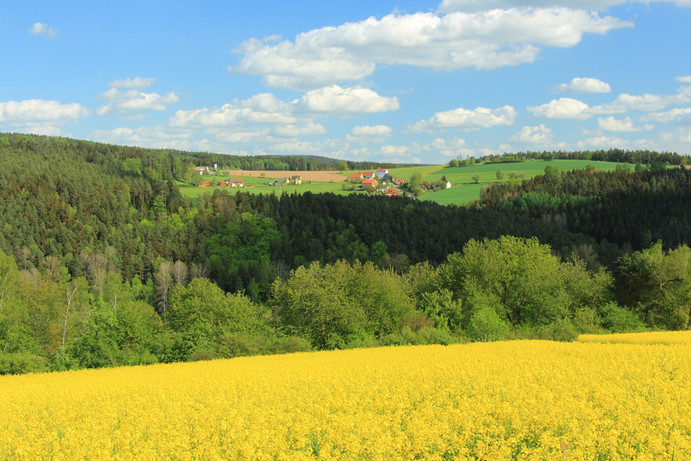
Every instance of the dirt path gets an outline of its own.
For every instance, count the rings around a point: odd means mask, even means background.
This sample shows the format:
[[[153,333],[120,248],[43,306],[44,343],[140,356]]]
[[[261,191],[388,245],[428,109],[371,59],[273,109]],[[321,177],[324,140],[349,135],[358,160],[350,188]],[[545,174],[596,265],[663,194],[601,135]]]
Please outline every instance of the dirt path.
[[[242,170],[223,170],[223,174],[227,174],[232,177],[245,176],[261,177],[262,173],[267,178],[279,178],[297,176],[301,176],[303,181],[334,182],[339,182],[348,179],[337,171],[276,171]]]

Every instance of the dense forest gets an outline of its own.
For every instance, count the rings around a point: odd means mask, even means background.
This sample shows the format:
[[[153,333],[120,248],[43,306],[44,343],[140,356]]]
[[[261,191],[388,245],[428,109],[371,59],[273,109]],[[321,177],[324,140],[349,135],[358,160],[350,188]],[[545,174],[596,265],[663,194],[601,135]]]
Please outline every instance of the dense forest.
[[[660,168],[642,169],[632,174],[626,167],[610,172],[598,172],[591,168],[564,172],[548,167],[546,173],[527,181],[493,185],[484,192],[481,205],[553,223],[572,232],[583,233],[594,237],[598,241],[612,242],[623,248],[643,249],[658,241],[662,241],[667,248],[689,243],[691,234],[691,170],[681,167],[671,169]]]
[[[573,339],[580,332],[619,331],[653,328],[688,329],[691,279],[687,274],[689,224],[689,172],[683,169],[647,169],[603,173],[591,169],[569,173],[550,171],[532,180],[491,187],[470,207],[444,206],[401,197],[339,196],[331,194],[232,195],[221,189],[193,201],[181,196],[176,185],[192,165],[211,162],[236,167],[234,158],[99,144],[62,138],[9,134],[0,137],[0,373],[192,360],[291,351],[396,344],[441,343],[509,338]],[[328,162],[320,158],[302,158],[307,162]],[[292,168],[294,158],[279,158]]]
[[[521,162],[527,160],[552,160],[557,159],[603,161],[621,163],[647,165],[685,165],[689,161],[688,157],[672,152],[658,152],[647,150],[634,150],[610,149],[608,150],[578,151],[554,151],[532,152],[523,152],[508,154],[491,154],[479,157],[466,157],[452,160],[452,166],[480,163],[506,163]]]

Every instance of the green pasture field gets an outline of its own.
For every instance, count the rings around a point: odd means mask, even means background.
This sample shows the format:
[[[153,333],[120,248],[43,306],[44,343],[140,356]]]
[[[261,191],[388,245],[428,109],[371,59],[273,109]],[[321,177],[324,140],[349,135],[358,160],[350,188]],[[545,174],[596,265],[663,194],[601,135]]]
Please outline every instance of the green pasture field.
[[[213,187],[201,187],[185,183],[180,183],[179,188],[182,195],[187,197],[196,198],[208,194],[212,194],[214,190],[219,189],[225,190],[232,194],[234,194],[240,191],[248,193],[268,194],[297,193],[303,193],[309,191],[315,193],[324,193],[331,192],[337,194],[343,194],[354,193],[343,189],[342,184],[346,184],[346,182],[331,182],[303,181],[303,183],[298,185],[292,184],[283,184],[276,186],[268,185],[268,182],[273,182],[275,178],[265,178],[254,176],[235,176],[243,179],[245,187],[239,188],[222,187],[216,185],[220,180],[228,179],[228,176],[215,175],[213,176],[204,176],[202,180],[212,182]]]
[[[497,170],[501,169],[505,174],[504,182],[508,182],[510,173],[514,172],[525,177],[520,179],[528,179],[544,173],[546,165],[552,165],[564,171],[576,169],[585,169],[588,164],[600,170],[608,171],[614,170],[617,164],[613,162],[578,160],[527,160],[523,162],[482,164],[468,166],[452,167],[440,165],[398,168],[389,169],[389,173],[394,177],[408,181],[414,173],[418,172],[422,174],[423,181],[440,181],[442,176],[452,183],[453,188],[424,193],[419,199],[445,205],[454,204],[465,204],[478,199],[483,185],[499,182],[496,177]],[[193,198],[212,193],[216,189],[223,189],[233,193],[239,191],[265,194],[302,193],[308,191],[315,193],[332,193],[344,195],[358,192],[349,190],[352,186],[347,181],[347,174],[360,171],[343,172],[344,181],[335,182],[306,181],[299,185],[285,184],[278,186],[267,185],[274,178],[251,176],[240,176],[245,182],[245,188],[222,188],[216,185],[220,180],[227,179],[227,175],[204,176],[203,180],[213,182],[213,187],[203,188],[183,183],[179,185],[182,195]],[[479,183],[475,183],[473,177],[476,173],[480,175]]]
[[[443,175],[452,183],[453,188],[431,192],[427,192],[418,199],[432,201],[442,204],[464,204],[480,198],[480,192],[483,185],[500,182],[508,182],[510,173],[514,172],[519,175],[524,174],[525,178],[520,179],[529,179],[544,173],[546,165],[552,165],[564,171],[576,169],[585,169],[588,164],[599,170],[606,171],[615,170],[617,163],[613,162],[578,160],[554,160],[550,161],[538,160],[528,160],[520,163],[499,163],[454,167],[443,166],[434,170],[426,168],[418,170],[423,174],[423,181],[439,181]],[[498,181],[495,174],[500,168],[505,174],[504,181]],[[479,183],[475,183],[473,177],[476,173],[480,175]],[[407,180],[410,176],[402,178]]]

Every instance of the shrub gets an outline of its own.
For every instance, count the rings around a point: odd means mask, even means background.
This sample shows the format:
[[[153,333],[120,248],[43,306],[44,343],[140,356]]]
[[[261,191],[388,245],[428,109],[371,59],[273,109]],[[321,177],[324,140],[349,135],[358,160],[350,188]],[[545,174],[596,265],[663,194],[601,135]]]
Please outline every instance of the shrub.
[[[573,323],[567,319],[559,319],[540,329],[540,338],[543,339],[558,341],[569,342],[575,341],[578,337],[579,333]]]
[[[494,309],[489,306],[485,305],[478,308],[471,317],[468,327],[468,333],[471,339],[475,341],[496,341],[506,339],[509,333],[509,325],[503,320],[500,317]]]
[[[23,352],[16,353],[0,353],[0,375],[15,374],[20,374],[30,372],[43,372],[48,371],[48,362],[46,358],[34,354]]]
[[[620,306],[615,302],[610,302],[601,308],[601,315],[603,319],[602,326],[612,332],[630,332],[643,331],[645,327],[644,323],[637,314],[627,309]]]

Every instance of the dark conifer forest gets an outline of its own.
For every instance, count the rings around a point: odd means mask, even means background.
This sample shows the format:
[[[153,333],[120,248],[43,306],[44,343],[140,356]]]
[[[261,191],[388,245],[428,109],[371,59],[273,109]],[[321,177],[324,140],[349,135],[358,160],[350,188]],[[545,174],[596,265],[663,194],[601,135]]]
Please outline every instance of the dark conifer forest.
[[[194,200],[181,196],[178,185],[191,166],[216,163],[229,169],[334,170],[338,161],[321,157],[240,157],[108,145],[72,139],[0,133],[0,374],[192,360],[321,349],[525,338],[572,340],[580,333],[653,329],[688,329],[691,288],[688,241],[691,234],[691,172],[682,166],[681,155],[651,152],[551,153],[564,158],[587,156],[641,164],[605,173],[590,168],[568,172],[550,171],[531,180],[492,185],[470,206],[444,206],[402,197],[302,193],[265,195],[217,190]],[[348,162],[349,169],[391,167],[397,165]]]

